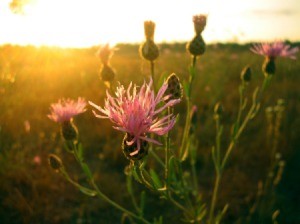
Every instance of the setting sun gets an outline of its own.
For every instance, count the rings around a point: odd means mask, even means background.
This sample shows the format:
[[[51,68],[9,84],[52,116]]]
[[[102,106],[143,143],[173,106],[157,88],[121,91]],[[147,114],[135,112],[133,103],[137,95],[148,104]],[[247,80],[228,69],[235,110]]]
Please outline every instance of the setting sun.
[[[48,45],[68,47],[85,47],[107,42],[114,43],[121,42],[134,43],[143,41],[143,21],[152,19],[156,24],[155,40],[159,42],[187,41],[193,34],[191,17],[196,14],[203,13],[208,15],[208,24],[204,35],[207,42],[240,42],[262,40],[285,39],[295,41],[300,39],[300,31],[295,29],[300,18],[300,12],[296,10],[300,5],[298,0],[289,0],[284,3],[278,0],[270,2],[270,1],[249,0],[245,1],[230,0],[225,2],[218,0],[209,1],[203,0],[198,1],[194,0],[181,1],[183,0],[164,1],[154,0],[149,2],[133,0],[123,1],[112,0],[108,1],[80,0],[76,1],[68,0],[5,0],[0,2],[0,24],[2,28],[0,38],[0,44],[10,43],[24,45],[29,44],[38,45]],[[13,11],[9,6],[11,2],[19,2],[20,6],[17,11]]]

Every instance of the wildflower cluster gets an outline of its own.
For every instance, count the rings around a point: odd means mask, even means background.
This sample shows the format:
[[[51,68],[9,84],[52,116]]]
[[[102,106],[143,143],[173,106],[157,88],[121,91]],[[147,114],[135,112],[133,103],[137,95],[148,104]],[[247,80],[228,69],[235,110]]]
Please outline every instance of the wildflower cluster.
[[[271,77],[275,72],[275,59],[280,56],[295,59],[299,48],[294,48],[281,42],[266,44],[256,44],[250,49],[255,53],[266,57],[262,70],[265,76],[263,84],[255,89],[252,94],[252,104],[248,106],[246,89],[252,78],[252,69],[247,65],[240,74],[239,96],[240,100],[236,119],[232,125],[229,139],[225,141],[228,145],[222,143],[222,135],[223,131],[222,118],[225,110],[220,102],[216,103],[213,110],[213,118],[216,125],[216,139],[211,151],[212,160],[215,171],[215,179],[211,199],[206,203],[202,201],[196,166],[197,161],[198,139],[196,130],[197,126],[198,106],[193,104],[192,90],[194,79],[196,75],[196,59],[205,53],[206,46],[202,36],[206,23],[207,15],[195,15],[193,19],[195,34],[194,38],[187,44],[187,51],[192,55],[192,62],[189,71],[188,80],[184,80],[184,89],[178,77],[174,72],[162,82],[155,85],[154,62],[159,56],[159,50],[154,41],[155,22],[145,20],[144,25],[146,41],[140,46],[140,53],[142,57],[150,62],[151,79],[139,86],[131,82],[126,89],[121,83],[114,89],[107,90],[104,106],[100,106],[89,100],[89,105],[93,107],[93,114],[97,118],[110,120],[115,130],[123,132],[124,136],[119,145],[129,162],[125,170],[128,193],[137,212],[128,210],[106,196],[96,184],[92,173],[83,157],[83,150],[78,138],[78,130],[73,121],[74,117],[86,111],[87,102],[81,97],[76,101],[68,99],[59,101],[50,107],[51,113],[47,116],[52,120],[61,124],[61,132],[69,153],[72,153],[86,175],[90,187],[86,187],[73,180],[67,172],[60,158],[53,154],[49,154],[49,164],[55,171],[60,173],[72,184],[85,194],[91,196],[98,196],[120,211],[133,222],[152,223],[144,217],[144,194],[141,194],[140,207],[136,202],[136,195],[131,187],[133,178],[166,200],[172,205],[182,212],[182,220],[189,223],[220,223],[229,205],[225,205],[222,211],[217,212],[218,196],[224,171],[239,138],[250,122],[257,114],[261,106],[263,94]],[[114,50],[107,44],[99,50],[97,54],[103,64],[100,73],[102,80],[110,83],[114,80],[115,74],[109,63]],[[174,128],[177,118],[174,114],[174,107],[183,100],[185,95],[186,105],[185,123],[182,131],[176,135],[180,142],[177,146],[171,140],[170,131]],[[272,188],[280,182],[285,162],[277,156],[271,168],[272,173],[276,168],[276,176],[272,175],[273,186],[268,181],[261,187],[267,189]],[[275,128],[271,135],[278,135],[279,126],[285,106],[279,102],[276,106],[276,115]],[[154,159],[154,165],[147,170],[147,159]],[[162,217],[153,220],[153,224],[162,224]],[[277,143],[273,143],[275,149],[271,156],[277,155]],[[157,155],[157,148],[164,151],[164,155]],[[259,199],[256,208],[265,205],[260,205],[263,200]],[[268,113],[270,125],[273,115]]]

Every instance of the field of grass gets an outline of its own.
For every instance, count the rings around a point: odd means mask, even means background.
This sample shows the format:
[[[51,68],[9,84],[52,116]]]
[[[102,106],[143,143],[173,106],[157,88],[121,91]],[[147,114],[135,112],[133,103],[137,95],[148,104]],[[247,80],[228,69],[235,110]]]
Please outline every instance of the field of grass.
[[[86,181],[77,163],[64,149],[60,134],[59,126],[48,118],[50,104],[56,102],[61,98],[75,98],[82,97],[103,106],[106,87],[99,77],[100,61],[95,55],[97,48],[83,49],[68,49],[41,47],[23,47],[6,45],[0,47],[0,199],[1,203],[0,216],[1,223],[120,223],[122,213],[96,198],[90,198],[83,194],[50,168],[47,159],[50,152],[59,155],[73,178],[84,185]],[[286,102],[278,137],[278,149],[285,163],[283,175],[272,196],[272,211],[279,210],[278,223],[300,223],[300,178],[299,174],[300,166],[300,93],[299,89],[300,77],[300,65],[299,61],[279,57],[276,61],[277,71],[265,95],[259,114],[249,125],[239,140],[223,176],[216,210],[221,210],[227,202],[229,208],[223,220],[224,223],[245,223],[255,200],[260,182],[266,179],[270,156],[272,138],[268,133],[270,126],[266,118],[265,108],[276,106],[277,100],[281,98]],[[263,78],[261,68],[264,58],[249,51],[250,45],[216,44],[207,46],[207,52],[198,60],[196,77],[193,84],[192,101],[198,107],[197,136],[199,143],[197,154],[198,183],[203,200],[209,203],[212,194],[214,177],[214,169],[211,157],[211,150],[215,140],[213,109],[217,102],[222,102],[224,113],[222,120],[224,127],[224,138],[221,145],[227,144],[232,122],[236,117],[239,102],[238,87],[240,83],[240,73],[247,64],[252,68],[252,79],[246,92],[251,100],[251,92]],[[92,108],[88,107],[87,112],[75,118],[86,161],[93,171],[93,175],[103,192],[122,205],[132,208],[126,188],[125,168],[128,163],[122,152],[121,146],[123,135],[112,128],[110,121],[97,119],[92,115]],[[131,81],[140,85],[150,76],[149,63],[140,58],[137,45],[120,44],[111,61],[111,66],[116,70],[116,79],[126,87]],[[188,79],[188,67],[191,62],[190,55],[186,52],[184,43],[160,45],[160,55],[155,64],[155,78],[166,77],[174,72],[183,80]],[[136,182],[133,187],[138,192],[144,189],[147,196],[145,217],[164,216],[164,223],[180,223],[178,219],[180,212],[171,207],[166,201]],[[180,117],[172,133],[176,145],[176,137],[182,134],[185,109],[185,99],[174,110]],[[257,223],[254,214],[251,223]]]

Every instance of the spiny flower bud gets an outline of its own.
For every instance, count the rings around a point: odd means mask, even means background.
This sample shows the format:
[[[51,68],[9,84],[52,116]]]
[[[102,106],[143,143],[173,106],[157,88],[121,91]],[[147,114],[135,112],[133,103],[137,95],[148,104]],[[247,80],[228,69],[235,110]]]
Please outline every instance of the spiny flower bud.
[[[206,25],[206,21],[207,17],[206,15],[199,14],[201,15],[197,15],[193,16],[193,19],[194,27],[196,35],[200,35],[204,29]]]
[[[165,95],[169,95],[169,97],[164,101],[167,102],[174,99],[178,99],[182,98],[183,94],[183,91],[182,86],[180,82],[179,77],[174,73],[173,73],[168,77],[166,83],[167,81],[168,86],[166,90]]]
[[[49,164],[52,169],[57,172],[59,171],[59,169],[63,167],[63,165],[61,159],[57,156],[53,154],[49,154],[48,159]]]
[[[158,58],[159,54],[159,50],[157,45],[155,44],[153,40],[147,40],[147,41],[143,43],[140,47],[140,53],[143,58],[150,61],[153,61]]]
[[[275,59],[274,57],[266,57],[266,58],[263,64],[262,69],[265,75],[265,76],[269,76],[274,75],[276,70]]]
[[[198,56],[204,54],[205,50],[206,50],[206,46],[204,41],[201,35],[196,35],[192,40],[192,41],[187,44],[187,49],[190,53],[191,54],[195,56]]]
[[[147,40],[154,40],[155,24],[154,22],[150,21],[145,21],[144,24],[144,28],[145,36]]]
[[[77,128],[71,120],[70,121],[66,121],[62,122],[61,127],[61,133],[63,137],[66,141],[72,141],[76,140],[78,136],[78,132]]]
[[[133,137],[134,136],[130,136],[130,134],[126,133],[123,140],[122,145],[123,152],[125,156],[127,159],[135,161],[143,159],[148,154],[149,144],[147,141],[141,140],[140,143],[141,143],[140,150],[135,154],[131,154],[137,150],[137,144],[135,141],[133,144],[129,145],[128,142],[132,141]]]
[[[214,108],[214,111],[215,117],[218,117],[222,115],[224,110],[223,111],[223,107],[219,101],[218,104],[217,102]]]
[[[113,69],[107,64],[103,64],[103,65],[100,70],[100,77],[104,82],[108,81],[106,82],[111,82],[113,81],[115,77],[115,73]]]
[[[248,65],[247,67],[245,67],[241,73],[241,80],[246,83],[249,83],[251,79],[251,69]]]

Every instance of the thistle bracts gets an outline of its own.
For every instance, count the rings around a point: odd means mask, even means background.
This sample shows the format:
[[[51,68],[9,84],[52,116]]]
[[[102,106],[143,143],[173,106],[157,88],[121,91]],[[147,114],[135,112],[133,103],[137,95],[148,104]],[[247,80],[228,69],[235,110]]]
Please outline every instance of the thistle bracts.
[[[143,159],[144,157],[148,155],[149,144],[147,141],[143,140],[141,142],[140,148],[141,149],[137,150],[137,144],[136,142],[130,145],[129,142],[131,142],[133,140],[134,136],[129,135],[131,134],[126,133],[123,140],[122,145],[122,149],[124,154],[127,159],[135,161]]]
[[[48,162],[50,166],[55,172],[59,172],[59,171],[63,166],[63,164],[61,160],[57,155],[53,154],[49,154],[48,158]]]
[[[64,121],[61,125],[61,134],[64,140],[69,141],[76,141],[78,137],[78,130],[76,126],[74,124],[72,120],[70,121]]]
[[[174,99],[181,99],[183,95],[183,91],[182,86],[180,82],[179,77],[174,73],[173,73],[167,78],[166,82],[168,86],[166,90],[165,95],[168,96],[166,100],[165,98],[165,102],[167,102]]]
[[[206,45],[203,39],[202,34],[203,31],[206,25],[206,15],[195,15],[193,18],[194,27],[195,31],[195,35],[193,39],[187,44],[187,50],[194,56],[198,56],[204,54],[206,49]]]
[[[101,68],[99,73],[100,79],[106,83],[109,83],[108,87],[114,81],[115,77],[115,72],[113,68],[111,67],[109,62],[110,62],[111,57],[112,57],[115,50],[114,48],[110,48],[108,44],[107,44],[100,48],[96,54],[100,59],[102,64]]]
[[[140,55],[145,59],[152,62],[158,58],[159,54],[159,49],[157,45],[156,45],[154,41],[155,23],[151,21],[145,21],[144,24],[144,28],[146,41],[140,46]]]
[[[241,74],[241,78],[242,82],[248,84],[250,82],[251,78],[251,73],[252,75],[251,68],[248,66],[247,66],[242,70]]]
[[[266,76],[271,76],[275,74],[276,70],[275,58],[273,57],[266,57],[264,62],[262,66],[262,70],[265,76],[268,77]]]
[[[115,72],[111,67],[111,66],[107,64],[103,64],[101,68],[100,69],[99,75],[101,80],[105,82],[109,82],[110,83],[114,81],[115,76]]]

